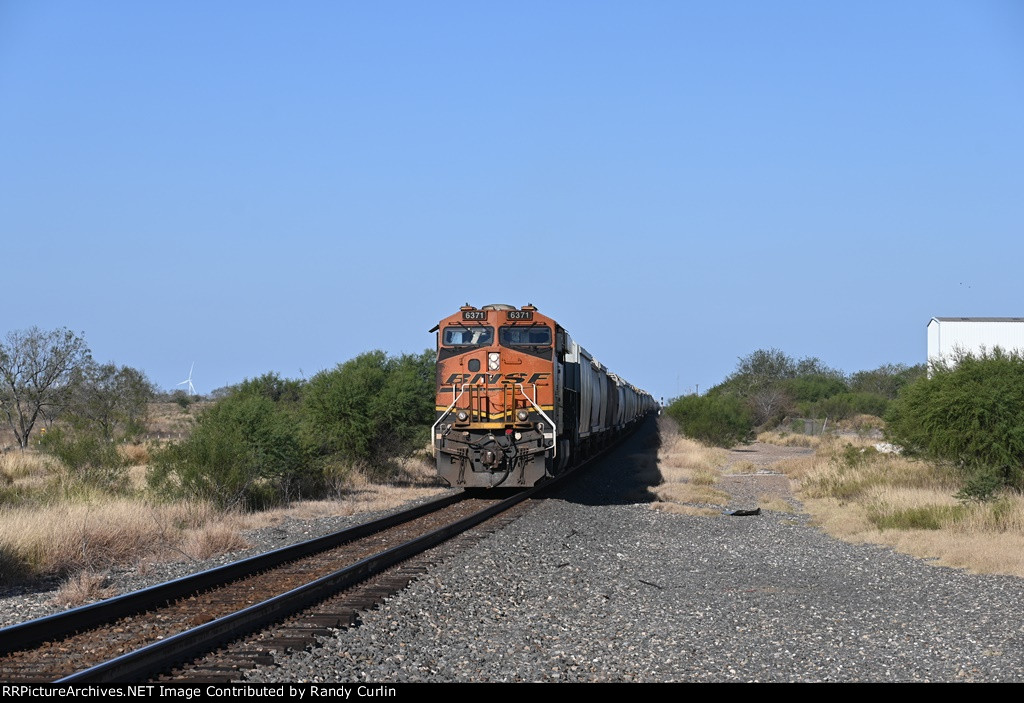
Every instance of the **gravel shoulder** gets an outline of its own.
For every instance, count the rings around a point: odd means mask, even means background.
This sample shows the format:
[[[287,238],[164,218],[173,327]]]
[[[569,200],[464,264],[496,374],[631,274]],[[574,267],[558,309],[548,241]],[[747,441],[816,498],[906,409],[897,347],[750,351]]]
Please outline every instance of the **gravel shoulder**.
[[[628,457],[647,444],[640,436],[558,496],[468,550],[452,557],[363,617],[362,625],[324,640],[322,648],[294,654],[281,665],[253,670],[248,678],[259,681],[479,682],[552,681],[1024,681],[1024,629],[1012,615],[1024,595],[1024,581],[1011,577],[977,576],[934,566],[880,546],[844,543],[828,537],[792,513],[767,511],[756,517],[696,517],[655,512],[644,501],[623,502],[620,496],[642,494],[644,487],[630,484]]]

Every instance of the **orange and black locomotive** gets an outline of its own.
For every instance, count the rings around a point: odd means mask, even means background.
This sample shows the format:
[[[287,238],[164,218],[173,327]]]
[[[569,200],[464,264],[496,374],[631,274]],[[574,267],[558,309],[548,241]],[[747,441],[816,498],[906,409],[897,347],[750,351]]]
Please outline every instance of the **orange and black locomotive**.
[[[437,415],[432,434],[439,475],[454,487],[526,487],[556,474],[595,452],[657,407],[652,397],[610,373],[579,345],[555,321],[539,312],[535,306],[486,305],[478,309],[467,304],[432,330],[437,332]]]

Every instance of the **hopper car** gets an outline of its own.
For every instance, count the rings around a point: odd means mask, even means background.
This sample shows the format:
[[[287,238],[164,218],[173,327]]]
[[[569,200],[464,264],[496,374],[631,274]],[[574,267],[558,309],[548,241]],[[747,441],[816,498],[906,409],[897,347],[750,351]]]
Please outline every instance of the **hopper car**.
[[[658,408],[654,398],[608,370],[572,338],[562,326],[530,304],[519,308],[498,303],[477,308],[466,304],[430,331],[437,333],[437,375],[436,420],[431,431],[438,475],[451,486],[460,488],[529,487],[567,470],[606,448]]]

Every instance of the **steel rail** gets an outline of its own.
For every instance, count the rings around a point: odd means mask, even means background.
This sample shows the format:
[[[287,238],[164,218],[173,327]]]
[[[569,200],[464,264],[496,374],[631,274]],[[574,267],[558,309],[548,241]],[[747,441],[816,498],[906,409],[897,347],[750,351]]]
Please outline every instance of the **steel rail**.
[[[188,576],[70,610],[0,629],[0,655],[25,649],[45,641],[58,638],[152,608],[238,579],[366,536],[450,506],[465,499],[465,494],[453,494],[417,507],[317,538],[281,548]]]
[[[257,604],[60,679],[56,683],[128,682],[141,679],[172,666],[305,608],[451,538],[520,503],[539,491],[548,489],[554,484],[550,482],[518,493],[494,505],[400,545],[363,559],[345,568]]]

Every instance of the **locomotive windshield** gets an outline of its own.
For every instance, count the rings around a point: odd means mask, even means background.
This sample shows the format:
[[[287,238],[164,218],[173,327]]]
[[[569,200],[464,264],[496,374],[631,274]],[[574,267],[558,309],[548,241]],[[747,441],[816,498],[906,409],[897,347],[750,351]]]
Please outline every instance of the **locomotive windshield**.
[[[483,346],[493,344],[494,331],[493,327],[474,326],[450,326],[444,329],[442,340],[443,346]]]
[[[500,328],[500,342],[502,346],[552,346],[550,327],[539,326],[513,326]]]

